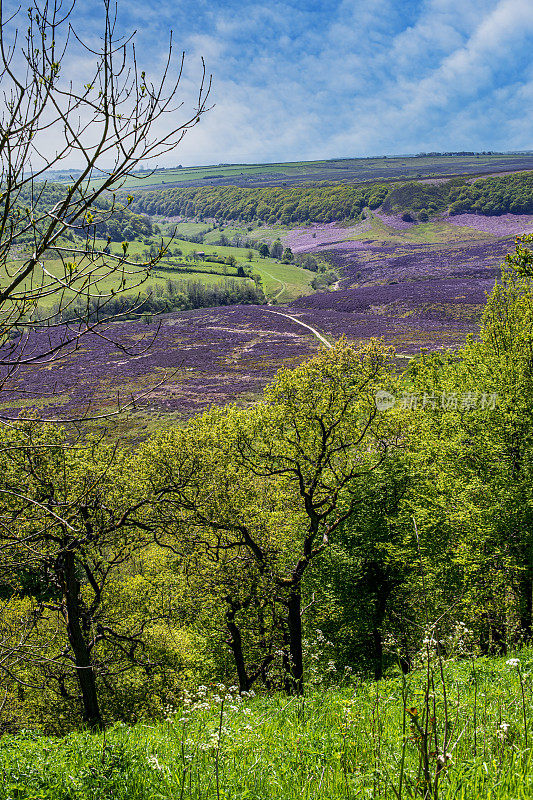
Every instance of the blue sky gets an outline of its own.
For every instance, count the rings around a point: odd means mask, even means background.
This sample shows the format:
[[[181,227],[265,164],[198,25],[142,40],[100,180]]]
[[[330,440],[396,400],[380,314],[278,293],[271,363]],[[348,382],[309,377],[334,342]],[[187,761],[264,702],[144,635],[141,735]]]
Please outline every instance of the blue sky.
[[[119,24],[122,31],[137,29],[137,54],[142,67],[157,74],[171,27],[177,48],[187,51],[187,68],[181,91],[186,108],[193,106],[202,55],[213,78],[212,109],[174,152],[159,160],[161,164],[277,161],[444,150],[533,149],[533,0],[326,0],[319,2],[220,0],[119,0]],[[76,13],[77,25],[88,34],[98,30],[102,7],[99,0],[80,0]]]

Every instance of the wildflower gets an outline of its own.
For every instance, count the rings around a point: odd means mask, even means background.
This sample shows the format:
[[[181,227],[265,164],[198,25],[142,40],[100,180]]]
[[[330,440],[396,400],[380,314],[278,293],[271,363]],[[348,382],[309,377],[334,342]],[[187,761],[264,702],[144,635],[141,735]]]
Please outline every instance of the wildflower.
[[[444,753],[439,753],[437,756],[437,761],[442,764],[446,764],[447,762],[451,762],[452,758],[452,754],[448,752]]]
[[[515,668],[519,666],[519,659],[515,658],[512,658],[508,660],[507,659],[506,663],[508,666],[513,667]]]
[[[162,772],[165,768],[160,764],[156,755],[152,755],[147,758],[148,763],[152,768],[153,769]]]

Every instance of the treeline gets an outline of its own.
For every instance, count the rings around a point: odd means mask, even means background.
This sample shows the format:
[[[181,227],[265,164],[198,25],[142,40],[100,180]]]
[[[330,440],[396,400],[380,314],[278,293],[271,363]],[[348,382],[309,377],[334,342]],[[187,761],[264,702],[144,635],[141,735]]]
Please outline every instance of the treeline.
[[[205,284],[197,280],[167,280],[164,287],[155,286],[150,292],[140,292],[134,296],[126,294],[109,298],[91,298],[88,303],[81,298],[60,310],[56,307],[50,312],[42,312],[43,319],[49,324],[86,320],[93,321],[111,318],[132,319],[177,311],[238,304],[264,304],[266,300],[262,287],[258,281],[226,278],[214,284]]]
[[[261,220],[269,224],[277,222],[284,224],[296,222],[329,222],[341,219],[357,219],[365,206],[376,208],[381,204],[388,191],[385,185],[378,184],[370,186],[351,185],[331,186],[314,186],[279,188],[202,187],[198,188],[172,189],[136,192],[131,206],[134,211],[151,215],[180,216],[191,218],[208,218],[240,220],[245,222]]]
[[[149,218],[132,212],[129,208],[117,206],[112,207],[109,201],[101,201],[94,213],[95,223],[90,229],[94,228],[96,235],[102,238],[108,238],[115,242],[129,242],[139,238],[144,239],[152,237],[156,232]]]
[[[486,304],[479,341],[469,341],[458,353],[421,355],[400,375],[394,365],[394,353],[375,341],[359,350],[341,341],[295,369],[283,369],[252,408],[213,408],[130,449],[114,447],[99,436],[82,441],[55,428],[25,421],[0,430],[0,656],[4,697],[0,722],[4,729],[39,726],[51,731],[162,715],[166,703],[178,707],[187,689],[205,683],[235,682],[241,692],[281,690],[300,695],[310,674],[369,673],[378,678],[391,672],[405,671],[434,644],[443,653],[471,659],[480,654],[501,653],[533,638],[533,368],[532,358],[533,300],[531,252],[519,246]]]
[[[454,214],[469,211],[485,215],[498,215],[506,213],[521,214],[533,214],[533,172],[510,175],[477,180],[472,183],[450,187],[448,199],[450,213]]]
[[[76,214],[77,202],[81,200],[81,195],[72,199],[70,213],[65,214],[65,218],[73,227],[66,232],[67,237],[78,236],[90,236],[94,233],[99,237],[108,238],[112,241],[132,241],[137,238],[152,237],[154,230],[151,221],[146,217],[132,212],[127,206],[127,199],[124,204],[103,198],[97,199],[88,215],[81,217]],[[24,224],[27,214],[31,213],[38,227],[49,224],[51,219],[47,214],[65,199],[65,185],[50,183],[37,183],[32,186],[25,187],[18,193],[13,207],[9,211],[10,217],[15,221],[20,219],[20,224]],[[0,191],[0,214],[4,209],[5,199],[3,200]]]
[[[486,215],[500,215],[505,213],[522,214],[533,214],[533,173],[529,172],[475,180],[471,182],[462,178],[456,178],[443,183],[434,184],[415,182],[410,182],[393,186],[383,203],[383,210],[390,213],[412,213],[413,219],[426,220],[433,214],[448,211],[451,215],[468,212]]]
[[[136,192],[132,207],[135,211],[149,215],[178,216],[202,219],[235,220],[246,222],[260,221],[270,224],[312,223],[359,219],[365,207],[375,209],[382,205],[384,211],[392,213],[414,213],[413,219],[427,220],[432,214],[448,211],[452,214],[467,211],[481,214],[494,215],[506,213],[533,213],[533,172],[469,181],[460,177],[437,184],[415,182],[363,185],[312,186],[279,188],[204,187],[184,189],[172,189]]]

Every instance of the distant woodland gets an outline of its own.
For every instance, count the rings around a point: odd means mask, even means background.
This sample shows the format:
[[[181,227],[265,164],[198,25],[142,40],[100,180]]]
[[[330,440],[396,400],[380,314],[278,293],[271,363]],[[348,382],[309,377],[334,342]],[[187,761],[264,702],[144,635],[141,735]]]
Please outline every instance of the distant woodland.
[[[525,214],[533,212],[533,173],[528,172],[481,179],[456,178],[440,183],[411,182],[387,184],[343,185],[314,185],[295,187],[243,188],[228,186],[221,187],[177,188],[137,192],[131,205],[133,211],[150,215],[229,219],[248,221],[261,220],[269,224],[278,223],[284,224],[359,219],[365,208],[375,209],[382,205],[386,212],[414,212],[414,217],[423,221],[432,215],[447,211],[451,214],[470,212],[486,215],[499,215],[505,213]]]

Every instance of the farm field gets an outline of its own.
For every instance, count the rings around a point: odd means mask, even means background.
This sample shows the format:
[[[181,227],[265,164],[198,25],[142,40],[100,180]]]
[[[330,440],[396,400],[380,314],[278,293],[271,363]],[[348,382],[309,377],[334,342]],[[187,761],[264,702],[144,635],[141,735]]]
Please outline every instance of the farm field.
[[[157,169],[153,172],[139,173],[128,179],[120,186],[127,189],[162,188],[210,185],[264,186],[285,184],[290,185],[323,181],[334,182],[409,179],[469,174],[474,175],[533,169],[533,155],[528,153],[519,154],[496,153],[487,155],[423,156],[400,156],[369,158],[343,158],[321,161],[262,164],[236,164]],[[68,174],[57,173],[54,178],[68,180]]]
[[[229,280],[246,283],[250,281],[250,277],[239,277],[238,270],[240,266],[261,277],[261,284],[266,297],[284,301],[289,301],[303,294],[312,293],[311,283],[316,274],[294,264],[283,264],[272,258],[260,258],[255,250],[250,261],[246,250],[241,247],[205,245],[163,235],[158,241],[170,246],[169,255],[164,257],[139,287],[135,278],[128,279],[124,296],[128,296],[128,286],[133,287],[131,296],[135,297],[140,292],[144,294],[157,293],[163,290],[168,280],[192,282],[197,281],[207,285],[223,284]],[[115,287],[117,277],[111,276],[98,282],[94,289],[106,296]],[[139,257],[147,250],[147,244],[135,239],[128,245],[128,256]],[[235,260],[235,266],[207,261],[196,254],[199,250],[207,256],[218,256],[224,259],[231,255]],[[47,259],[47,269],[60,276],[64,268],[61,259]],[[40,308],[48,310],[52,308],[57,299],[50,295],[42,298]],[[109,246],[111,253],[120,257],[122,253],[121,243],[113,242]],[[186,228],[192,236],[206,227],[192,223]],[[20,262],[14,261],[7,268],[12,272]],[[98,244],[103,248],[106,244],[102,239]],[[186,258],[194,255],[194,259],[187,263]],[[102,273],[108,273],[103,266]]]

